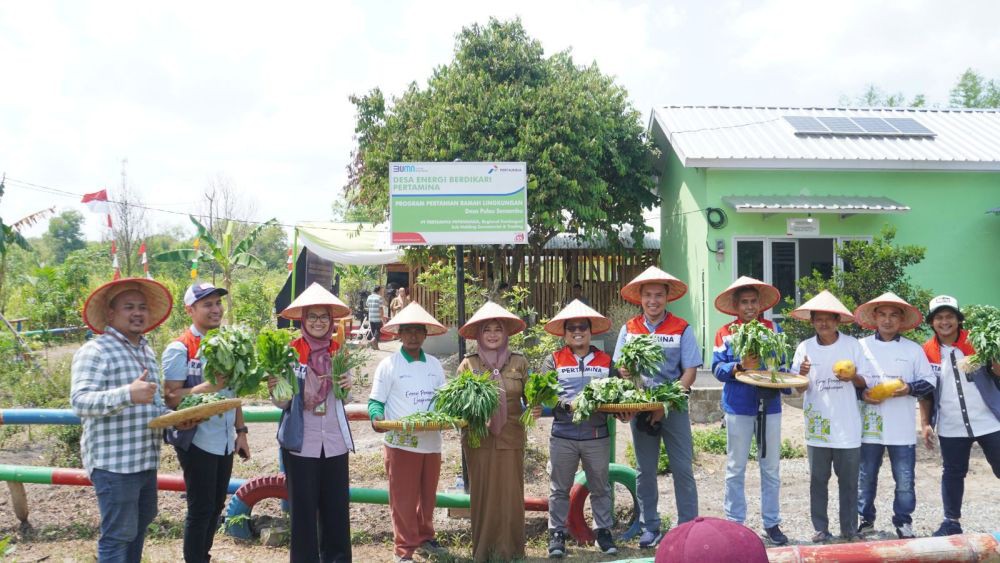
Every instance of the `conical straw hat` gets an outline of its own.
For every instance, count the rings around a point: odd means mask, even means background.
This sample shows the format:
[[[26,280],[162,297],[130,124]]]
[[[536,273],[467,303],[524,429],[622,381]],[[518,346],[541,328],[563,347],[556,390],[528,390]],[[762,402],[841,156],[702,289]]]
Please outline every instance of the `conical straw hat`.
[[[500,321],[504,327],[508,336],[519,333],[526,328],[526,323],[515,315],[492,301],[487,301],[458,331],[463,338],[474,340],[478,338],[481,324],[487,321],[494,320]]]
[[[567,320],[585,318],[590,320],[591,326],[591,334],[595,335],[603,333],[609,330],[611,326],[610,320],[579,300],[574,300],[567,305],[554,317],[544,325],[544,329],[549,333],[556,336],[565,336],[565,323]]]
[[[426,326],[428,336],[434,336],[446,333],[448,330],[431,315],[417,302],[412,302],[401,310],[390,320],[383,327],[381,331],[392,334],[398,334],[400,325],[417,324]]]
[[[810,321],[810,312],[825,312],[839,315],[839,323],[850,323],[855,319],[850,312],[831,292],[824,290],[795,310],[789,315],[797,320]]]
[[[143,278],[125,278],[106,283],[94,290],[87,299],[82,310],[82,320],[95,334],[103,334],[108,322],[107,314],[110,303],[114,297],[126,291],[135,290],[140,291],[145,297],[150,323],[143,332],[148,333],[167,320],[170,316],[173,304],[173,299],[168,289],[162,284],[154,280]]]
[[[874,330],[878,328],[875,316],[875,311],[879,306],[888,305],[898,307],[903,313],[903,319],[900,328],[901,332],[909,331],[920,325],[923,319],[919,310],[891,292],[887,292],[882,295],[858,307],[854,313],[855,320],[861,327]]]
[[[740,316],[739,312],[733,304],[733,296],[740,290],[744,288],[753,288],[757,289],[759,296],[760,311],[761,313],[773,307],[780,302],[781,296],[780,291],[773,286],[751,277],[747,276],[742,276],[735,281],[725,290],[718,295],[715,300],[715,308],[719,311],[723,313],[735,316]]]
[[[667,302],[675,301],[685,295],[688,289],[686,284],[670,274],[654,266],[651,266],[631,281],[620,290],[620,294],[623,299],[633,304],[641,305],[641,286],[647,284],[656,283],[668,286]]]
[[[303,312],[307,307],[320,306],[331,308],[331,317],[335,319],[345,317],[350,315],[350,308],[338,298],[320,285],[314,282],[307,288],[287,307],[279,315],[290,320],[301,320]]]

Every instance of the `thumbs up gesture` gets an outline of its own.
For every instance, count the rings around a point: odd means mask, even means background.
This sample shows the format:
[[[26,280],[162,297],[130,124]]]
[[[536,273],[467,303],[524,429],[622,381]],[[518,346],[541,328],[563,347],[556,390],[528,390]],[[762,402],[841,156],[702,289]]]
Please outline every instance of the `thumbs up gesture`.
[[[804,360],[802,363],[801,362],[799,373],[804,376],[808,375],[811,368],[811,363],[807,355]]]
[[[149,404],[153,402],[158,386],[156,383],[146,381],[148,374],[148,370],[144,370],[142,374],[129,385],[130,399],[133,404]]]

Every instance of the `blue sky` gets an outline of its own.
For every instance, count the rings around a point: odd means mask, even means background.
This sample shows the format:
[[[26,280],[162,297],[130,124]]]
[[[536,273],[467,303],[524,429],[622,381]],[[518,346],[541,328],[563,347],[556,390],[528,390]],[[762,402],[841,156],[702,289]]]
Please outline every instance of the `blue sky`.
[[[456,32],[470,23],[518,16],[549,53],[570,48],[579,64],[594,62],[628,91],[645,120],[654,104],[836,105],[842,95],[857,95],[870,83],[909,95],[924,93],[931,103],[946,104],[950,87],[968,66],[1000,80],[999,2],[865,1],[816,2],[787,0],[701,2],[527,1],[503,2],[183,2],[154,4],[131,2],[9,2],[0,4],[0,59],[4,73],[0,94],[0,170],[13,179],[80,194],[108,187],[113,198],[125,158],[130,181],[149,206],[179,213],[149,212],[152,229],[188,224],[182,213],[191,210],[210,180],[222,175],[254,203],[259,220],[274,216],[284,223],[330,219],[330,206],[340,195],[352,146],[354,115],[347,96],[377,87],[396,95],[411,81],[424,82],[434,67],[450,61]],[[0,214],[9,222],[45,206],[85,211],[76,198],[49,194],[9,181]],[[100,237],[100,219],[87,215],[87,237]],[[27,232],[30,237],[45,231],[43,224]]]

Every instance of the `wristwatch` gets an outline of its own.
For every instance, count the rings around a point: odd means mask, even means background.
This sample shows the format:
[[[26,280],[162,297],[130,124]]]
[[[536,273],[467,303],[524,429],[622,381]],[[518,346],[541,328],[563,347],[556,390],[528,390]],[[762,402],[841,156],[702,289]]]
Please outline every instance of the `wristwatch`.
[[[248,427],[246,426],[236,427],[235,432],[238,434],[242,433],[247,435],[248,431]]]

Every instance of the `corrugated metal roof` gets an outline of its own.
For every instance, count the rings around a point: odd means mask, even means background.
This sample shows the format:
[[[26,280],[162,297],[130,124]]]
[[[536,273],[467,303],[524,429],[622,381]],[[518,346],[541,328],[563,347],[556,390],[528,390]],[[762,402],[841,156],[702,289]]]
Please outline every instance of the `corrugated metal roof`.
[[[910,207],[885,197],[820,196],[728,196],[721,199],[741,213],[835,213],[843,215],[866,214],[904,213],[910,211]]]
[[[998,215],[1000,215],[1000,207],[997,207],[992,209],[987,213],[992,213]]]
[[[686,167],[719,168],[935,170],[967,170],[1000,171],[1000,110],[986,110],[893,108],[826,108],[711,106],[667,106],[654,108],[650,126],[660,128]],[[826,135],[798,135],[782,116],[883,117],[906,117],[915,119],[937,135],[933,138],[861,137]]]

